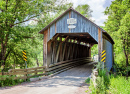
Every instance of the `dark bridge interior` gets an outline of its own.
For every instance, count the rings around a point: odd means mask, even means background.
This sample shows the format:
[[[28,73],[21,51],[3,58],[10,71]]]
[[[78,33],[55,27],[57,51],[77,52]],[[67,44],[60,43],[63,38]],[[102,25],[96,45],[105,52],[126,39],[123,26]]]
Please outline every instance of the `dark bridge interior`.
[[[97,44],[97,40],[96,42],[88,33],[59,33],[55,35],[50,41],[48,45],[48,47],[50,47],[49,53],[50,51],[51,55],[50,53],[51,61],[50,59],[51,63],[52,64],[63,61],[70,60],[78,58],[91,57],[91,47],[95,44]],[[50,45],[52,46],[49,46]]]

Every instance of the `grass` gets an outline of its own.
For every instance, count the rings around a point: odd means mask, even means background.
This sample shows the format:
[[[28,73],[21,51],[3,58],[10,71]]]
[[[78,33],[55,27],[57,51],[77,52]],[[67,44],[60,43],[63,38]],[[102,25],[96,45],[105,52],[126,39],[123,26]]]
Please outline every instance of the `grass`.
[[[18,79],[14,80],[15,75],[10,76],[12,77],[6,75],[2,75],[1,77],[0,75],[0,78],[7,78],[4,80],[0,80],[0,87],[8,86],[12,86],[17,85],[20,83],[24,82],[26,81],[22,79]],[[29,79],[26,80],[29,81]],[[10,78],[9,79],[9,77],[10,77]]]
[[[99,78],[101,79],[97,79],[97,87],[95,88],[91,80],[90,83],[90,88],[89,86],[90,90],[91,88],[92,94],[130,94],[130,76],[127,81],[125,76],[119,76],[119,75],[115,77],[112,75],[110,75],[109,80],[104,78],[103,76],[101,77]],[[106,84],[107,81],[107,86]]]
[[[109,93],[114,94],[130,94],[130,77],[127,81],[126,78],[127,77],[120,76],[114,77],[112,76],[110,80]]]
[[[85,83],[90,84],[90,78],[87,78],[85,81]]]

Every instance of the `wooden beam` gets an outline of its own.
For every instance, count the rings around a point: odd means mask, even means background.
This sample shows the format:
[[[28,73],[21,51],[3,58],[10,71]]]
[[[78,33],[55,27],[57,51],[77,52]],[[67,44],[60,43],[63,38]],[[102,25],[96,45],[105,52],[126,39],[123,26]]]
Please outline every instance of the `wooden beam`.
[[[68,49],[67,60],[69,59],[70,54],[71,44],[70,44]]]
[[[68,35],[62,42],[62,43],[66,41],[69,37]]]
[[[89,57],[91,57],[91,48],[89,46]]]
[[[59,61],[62,61],[63,54],[62,53],[62,48],[63,50],[62,46],[63,42],[61,42],[61,44],[59,56]],[[62,37],[60,37],[60,41],[62,41]]]
[[[74,59],[74,53],[76,50],[75,49],[75,45],[77,44],[73,44],[72,55],[72,59]]]
[[[59,55],[62,44],[62,42],[60,42],[58,48],[56,56],[56,64],[58,61]]]
[[[64,60],[66,48],[66,42],[64,45],[63,53],[62,62]]]
[[[75,58],[77,57],[78,49],[78,44],[76,44],[75,55],[74,59]]]
[[[59,33],[55,35],[51,41],[54,41],[59,35]]]
[[[100,63],[101,59],[101,57],[102,53],[101,55],[102,51],[102,32],[100,28],[98,28],[98,60]]]
[[[55,35],[56,33],[56,21],[55,23]]]
[[[46,65],[47,69],[51,63],[51,53],[52,55],[51,48],[51,41],[48,41],[47,44],[47,67]]]
[[[56,46],[56,42],[54,40],[52,47],[52,62],[54,65],[55,60],[54,62],[55,54]]]
[[[43,66],[47,66],[47,45],[48,35],[48,31],[47,29],[44,33],[43,46]]]
[[[71,18],[71,11],[69,11],[69,18]],[[71,30],[69,27],[69,32],[70,34]],[[70,25],[70,24],[69,23],[69,25]]]
[[[54,63],[56,63],[56,58],[57,50],[57,46],[58,42],[56,41],[55,40],[54,51]]]

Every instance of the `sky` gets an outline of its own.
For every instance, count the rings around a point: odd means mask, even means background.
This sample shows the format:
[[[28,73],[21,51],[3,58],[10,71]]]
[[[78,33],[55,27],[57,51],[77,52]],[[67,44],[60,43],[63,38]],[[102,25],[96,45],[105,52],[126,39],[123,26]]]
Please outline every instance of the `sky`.
[[[91,10],[93,11],[92,14],[92,18],[91,19],[95,21],[93,22],[100,26],[104,26],[103,22],[104,24],[104,21],[109,17],[103,14],[105,13],[103,13],[107,6],[108,7],[109,7],[111,3],[111,1],[114,1],[112,0],[68,0],[74,4],[74,8],[78,6],[79,5],[88,4],[89,5]]]

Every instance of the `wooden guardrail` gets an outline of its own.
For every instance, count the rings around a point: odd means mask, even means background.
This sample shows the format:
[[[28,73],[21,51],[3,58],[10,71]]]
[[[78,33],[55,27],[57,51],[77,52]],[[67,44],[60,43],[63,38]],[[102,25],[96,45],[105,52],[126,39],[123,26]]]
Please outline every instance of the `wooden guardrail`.
[[[24,69],[11,69],[7,72],[3,72],[3,74],[1,71],[0,75],[0,77],[1,75],[0,80],[5,80],[7,78],[11,78],[12,76],[16,76],[12,79],[25,79],[25,80],[34,76],[41,76],[48,75],[50,72],[53,73],[60,71],[66,70],[74,67],[80,65],[90,62],[91,62],[91,58],[89,57],[85,58],[87,57],[83,58],[81,58],[70,60],[64,61],[54,64],[50,65],[48,69],[45,68],[45,66],[41,67],[30,68]],[[3,75],[8,75],[6,76]]]
[[[85,58],[87,57],[83,58],[81,58],[70,60],[64,61],[54,64],[50,65],[48,69],[47,68],[46,72],[51,73],[59,72],[60,71],[64,70],[64,71],[77,66],[91,62],[92,62],[90,57]]]
[[[27,68],[27,69],[10,69],[8,72],[4,72],[2,73],[1,71],[0,75],[1,77],[0,77],[0,80],[5,80],[6,78],[11,78],[12,77],[12,75],[15,75],[15,77],[13,79],[25,79],[25,80],[31,77],[33,77],[33,76],[41,76],[45,74],[45,67],[44,66],[43,67]],[[4,75],[7,75],[7,76],[4,76]],[[1,75],[2,75],[2,76]]]

